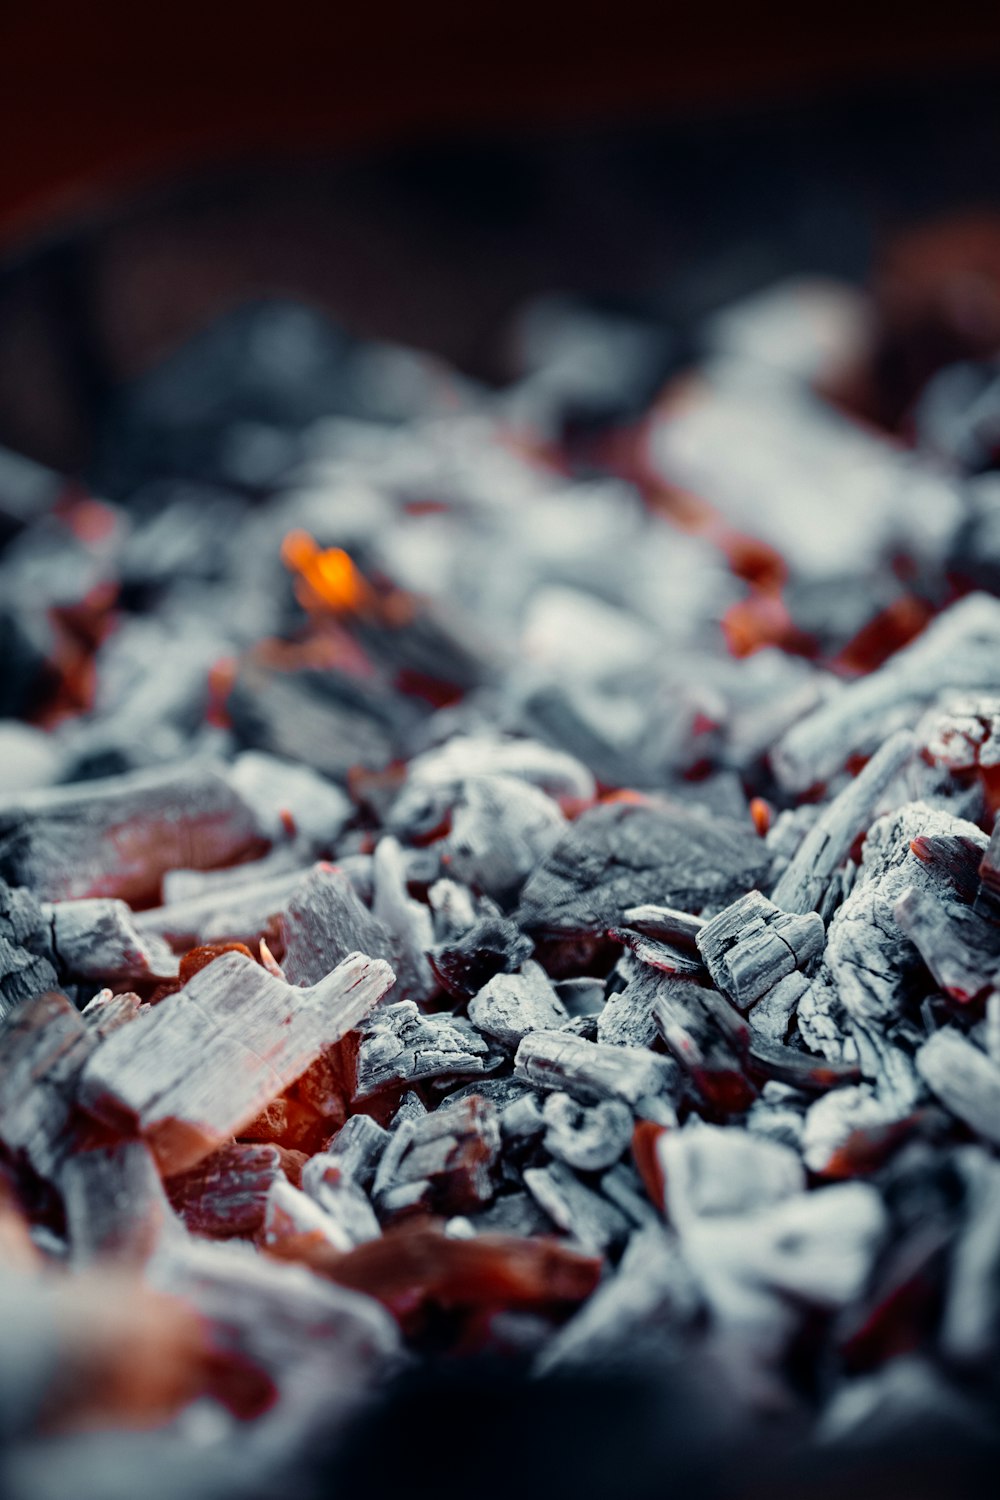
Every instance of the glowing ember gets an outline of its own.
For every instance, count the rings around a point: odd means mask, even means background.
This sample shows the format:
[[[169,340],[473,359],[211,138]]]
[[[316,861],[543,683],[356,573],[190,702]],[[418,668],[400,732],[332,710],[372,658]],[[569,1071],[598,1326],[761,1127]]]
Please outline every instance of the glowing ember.
[[[298,574],[303,587],[298,590],[300,601],[306,607],[322,604],[337,613],[351,613],[360,611],[373,604],[374,596],[368,584],[346,551],[337,547],[322,549],[305,531],[297,530],[288,534],[282,545],[282,560],[289,569]]]

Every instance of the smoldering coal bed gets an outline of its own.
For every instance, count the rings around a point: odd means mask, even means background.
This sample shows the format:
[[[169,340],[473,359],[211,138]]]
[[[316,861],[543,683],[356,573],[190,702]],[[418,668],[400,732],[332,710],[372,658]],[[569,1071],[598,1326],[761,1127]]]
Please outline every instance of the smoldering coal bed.
[[[92,498],[12,455],[0,465],[3,797],[0,803],[0,1130],[5,1248],[0,1404],[12,1493],[89,1472],[95,1496],[124,1472],[158,1495],[254,1495],[335,1472],[352,1485],[428,1488],[462,1464],[482,1496],[532,1486],[559,1461],[583,1496],[630,1472],[636,1493],[658,1492],[667,1472],[710,1493],[723,1458],[770,1448],[773,1485],[802,1493],[802,1474],[936,1435],[956,1465],[995,1442],[1000,1311],[1000,666],[996,367],[931,372],[908,438],[866,422],[892,340],[923,338],[855,287],[779,284],[711,325],[712,357],[679,375],[637,416],[658,333],[563,303],[518,385],[492,393],[423,356],[334,338],[316,313],[267,303],[231,315],[132,391],[120,417],[118,500]],[[135,465],[153,454],[183,477],[144,483]],[[575,421],[600,378],[600,424]],[[593,369],[571,354],[586,344],[616,354]],[[570,1427],[578,1461],[556,1457]]]

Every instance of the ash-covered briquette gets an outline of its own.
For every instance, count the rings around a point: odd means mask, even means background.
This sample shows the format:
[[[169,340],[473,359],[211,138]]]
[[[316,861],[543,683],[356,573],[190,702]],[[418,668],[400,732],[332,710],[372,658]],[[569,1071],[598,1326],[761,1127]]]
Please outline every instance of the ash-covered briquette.
[[[809,383],[831,372],[797,321],[828,304],[799,286],[731,311],[709,333],[727,361],[656,405],[642,431],[548,458],[538,437],[562,432],[558,369],[496,396],[398,350],[351,348],[357,396],[324,421],[304,373],[311,318],[250,316],[220,365],[239,386],[233,348],[256,370],[276,328],[304,388],[294,433],[279,399],[239,419],[176,388],[153,425],[187,470],[203,454],[202,480],[10,512],[0,564],[8,663],[0,707],[28,711],[29,668],[42,667],[29,723],[0,725],[0,1132],[0,1232],[9,1183],[21,1240],[68,1271],[111,1264],[194,1305],[211,1343],[204,1397],[164,1441],[209,1448],[278,1493],[296,1446],[339,1425],[403,1361],[489,1352],[536,1373],[684,1370],[713,1432],[777,1424],[810,1445],[925,1418],[929,1402],[974,1423],[996,1406],[1000,1112],[1000,612],[998,568],[991,476],[941,476],[918,447],[963,454],[919,405],[914,452],[851,422],[844,384],[837,413]],[[370,405],[359,370],[388,369],[401,402]],[[800,332],[769,366],[770,338],[790,318]],[[446,1413],[414,1463],[450,1440]]]

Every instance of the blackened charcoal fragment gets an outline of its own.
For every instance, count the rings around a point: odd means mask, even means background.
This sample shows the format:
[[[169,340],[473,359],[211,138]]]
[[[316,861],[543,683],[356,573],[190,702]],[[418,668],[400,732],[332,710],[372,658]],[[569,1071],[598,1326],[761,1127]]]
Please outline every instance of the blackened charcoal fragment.
[[[389,1139],[388,1132],[367,1115],[358,1114],[350,1116],[330,1144],[330,1152],[338,1158],[344,1171],[365,1191],[369,1189],[380,1159]]]
[[[963,1003],[980,996],[991,987],[1000,968],[1000,924],[990,922],[973,910],[948,897],[941,899],[928,892],[910,888],[899,897],[893,909],[896,921],[916,947],[937,983],[955,999]]]
[[[527,1169],[524,1174],[525,1185],[539,1205],[558,1227],[573,1238],[583,1249],[602,1252],[627,1238],[629,1227],[626,1217],[605,1198],[586,1187],[572,1171],[561,1162],[554,1162],[549,1167]]]
[[[953,688],[1000,689],[1000,601],[978,592],[961,600],[935,619],[917,639],[890,658],[880,669],[850,683],[787,731],[772,753],[773,766],[784,789],[801,793],[836,774],[853,754],[871,754],[890,731],[914,723],[923,707],[942,691]]]
[[[675,802],[646,801],[605,803],[582,814],[528,880],[522,892],[518,921],[528,931],[557,934],[594,933],[623,923],[626,909],[651,901],[695,911],[723,906],[766,878],[768,860],[764,846],[751,827],[727,819],[704,816]]]
[[[916,1056],[916,1066],[922,1078],[950,1112],[993,1145],[1000,1146],[1000,1067],[954,1027],[945,1027],[933,1035],[919,1050]]]
[[[676,1067],[671,1061],[644,1048],[611,1046],[595,1043],[563,1031],[530,1033],[521,1043],[515,1057],[515,1076],[538,1088],[564,1091],[587,1104],[605,1098],[620,1098],[637,1113],[670,1122],[674,1113],[670,1098],[677,1081]]]
[[[343,781],[354,766],[380,771],[392,762],[404,731],[415,718],[412,702],[392,696],[387,688],[378,689],[342,672],[311,673],[274,670],[251,655],[241,660],[227,706],[239,743],[291,761],[300,762],[336,781]]]
[[[568,1017],[543,968],[533,961],[526,961],[516,974],[496,974],[470,1002],[468,1010],[469,1018],[478,1029],[514,1050],[524,1036],[533,1031],[555,1029]]]
[[[863,769],[822,811],[805,836],[774,888],[771,900],[785,912],[808,913],[817,907],[833,873],[849,853],[856,838],[866,832],[887,790],[916,753],[917,739],[909,730],[900,730],[886,741]]]
[[[161,878],[168,869],[179,866],[205,868],[234,862],[266,847],[255,812],[232,784],[224,767],[207,761],[34,791],[0,804],[0,872],[13,882],[29,886],[38,898],[51,901],[96,896],[118,897],[135,904],[159,899]]]
[[[410,1084],[434,1078],[448,1078],[483,1073],[499,1065],[500,1057],[492,1054],[487,1043],[467,1021],[442,1014],[423,1016],[413,1001],[401,1001],[381,1007],[362,1029],[356,1063],[355,1101],[367,1098],[391,1084],[405,1083]]]
[[[633,1124],[631,1112],[624,1103],[616,1100],[603,1100],[591,1106],[582,1105],[568,1094],[558,1092],[547,1095],[542,1110],[545,1128],[544,1145],[549,1154],[580,1171],[591,1172],[611,1167],[624,1153],[631,1139]]]
[[[494,1104],[473,1094],[448,1111],[434,1111],[408,1129],[404,1148],[393,1162],[392,1174],[379,1172],[375,1201],[383,1216],[399,1206],[448,1213],[465,1213],[490,1201],[494,1191],[493,1169],[501,1146],[500,1123]]]
[[[58,981],[51,950],[51,930],[42,907],[28,890],[12,888],[0,878],[0,1018],[26,1000],[55,987]]]
[[[794,915],[782,911],[758,891],[752,891],[706,923],[697,936],[698,948],[713,979],[741,1010],[748,1010],[778,982],[796,970],[805,968],[823,951],[824,931],[822,920],[816,914]]]
[[[516,922],[497,915],[485,914],[460,938],[432,948],[428,955],[430,963],[442,986],[456,999],[468,999],[480,991],[497,974],[513,974],[534,952],[534,943],[522,933]]]
[[[756,1096],[756,1089],[747,1075],[745,1063],[746,1037],[745,1022],[738,1033],[727,1026],[725,1013],[711,1006],[712,993],[687,982],[679,981],[669,985],[662,985],[653,1005],[654,1022],[670,1053],[688,1076],[703,1101],[714,1113],[739,1114],[748,1109]]]
[[[704,919],[676,909],[648,903],[625,909],[622,919],[625,926],[648,936],[671,944],[678,943],[693,948],[698,934],[704,924]]]
[[[388,931],[361,902],[347,876],[335,866],[318,864],[299,880],[281,912],[280,927],[284,945],[282,968],[290,984],[303,985],[316,984],[350,953],[361,952],[373,957],[392,959],[392,945]]]
[[[671,974],[695,976],[703,973],[704,966],[697,954],[671,944],[625,928],[611,928],[608,936],[625,944],[642,964]]]

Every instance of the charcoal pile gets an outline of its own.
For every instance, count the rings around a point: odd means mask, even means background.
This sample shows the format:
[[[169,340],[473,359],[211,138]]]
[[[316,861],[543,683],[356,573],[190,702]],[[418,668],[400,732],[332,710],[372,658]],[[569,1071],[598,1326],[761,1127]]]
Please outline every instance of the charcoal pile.
[[[566,350],[617,350],[619,329],[569,301],[550,308],[519,382],[491,392],[413,352],[358,344],[284,303],[243,309],[140,385],[107,421],[101,499],[13,457],[0,468],[3,672],[0,759],[0,1275],[0,1417],[13,1493],[56,1493],[86,1428],[86,1463],[108,1482],[121,1453],[145,1454],[152,1494],[248,1494],[291,1473],[314,1441],[349,1443],[366,1405],[405,1373],[496,1361],[544,1404],[554,1383],[597,1373],[682,1382],[714,1442],[772,1433],[824,1453],[942,1428],[976,1442],[1000,1437],[1000,521],[1000,384],[981,352],[932,370],[903,406],[884,372],[894,329],[878,296],[796,280],[706,320],[695,361],[649,402],[649,349],[609,370]],[[895,429],[870,420],[896,403]]]

